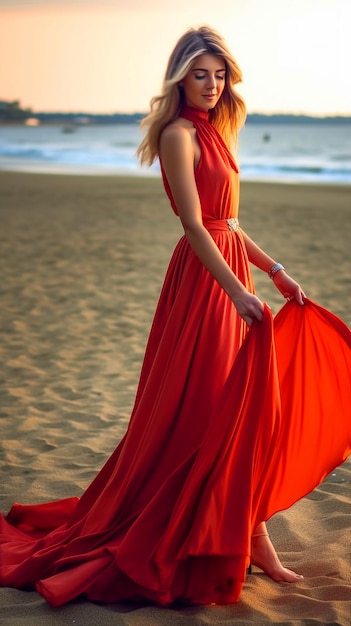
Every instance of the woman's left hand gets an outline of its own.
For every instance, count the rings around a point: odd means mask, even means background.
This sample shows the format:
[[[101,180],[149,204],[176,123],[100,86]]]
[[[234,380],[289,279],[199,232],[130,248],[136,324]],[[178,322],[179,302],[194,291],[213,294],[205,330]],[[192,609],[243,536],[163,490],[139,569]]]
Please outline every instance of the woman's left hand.
[[[275,286],[286,299],[289,300],[295,299],[298,304],[303,305],[304,303],[303,298],[306,297],[305,294],[298,283],[289,276],[284,270],[279,270],[275,275],[273,281]]]

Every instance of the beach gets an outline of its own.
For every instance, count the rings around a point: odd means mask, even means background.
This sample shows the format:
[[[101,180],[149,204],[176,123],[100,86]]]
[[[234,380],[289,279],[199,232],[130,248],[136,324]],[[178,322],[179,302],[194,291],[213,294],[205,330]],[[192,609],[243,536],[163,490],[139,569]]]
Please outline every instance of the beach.
[[[14,500],[26,503],[42,502],[81,494],[125,433],[130,415],[147,338],[162,283],[173,248],[183,231],[177,217],[172,213],[159,178],[38,174],[0,172],[0,214],[1,298],[0,355],[1,510],[6,513]],[[240,600],[236,605],[171,608],[127,604],[99,605],[80,599],[54,610],[35,592],[0,588],[0,620],[5,626],[100,625],[149,626],[260,624],[298,625],[327,624],[349,626],[351,619],[350,590],[350,487],[351,463],[350,459],[327,477],[315,491],[267,523],[274,543],[283,563],[304,574],[304,581],[296,585],[276,584],[256,568],[248,577]],[[350,189],[342,185],[307,185],[243,182],[241,189],[240,224],[245,231],[300,282],[306,295],[351,324],[350,257]],[[257,295],[276,313],[285,302],[266,275],[254,271]]]

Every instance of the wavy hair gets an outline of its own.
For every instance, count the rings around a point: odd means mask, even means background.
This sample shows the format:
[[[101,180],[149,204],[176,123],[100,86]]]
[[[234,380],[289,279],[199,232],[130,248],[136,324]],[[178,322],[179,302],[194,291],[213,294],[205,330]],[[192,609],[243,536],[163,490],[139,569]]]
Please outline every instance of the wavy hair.
[[[178,84],[189,72],[196,58],[206,53],[220,57],[224,59],[226,68],[226,77],[224,90],[217,104],[210,112],[210,120],[230,148],[236,142],[238,133],[246,118],[246,108],[243,100],[233,87],[242,80],[242,73],[221,36],[216,31],[206,26],[195,29],[190,29],[180,38],[170,56],[166,71],[161,94],[152,98],[150,105],[150,113],[141,121],[141,128],[149,128],[136,152],[141,164],[150,166],[159,156],[159,139],[164,128],[178,116],[184,103],[184,95]]]

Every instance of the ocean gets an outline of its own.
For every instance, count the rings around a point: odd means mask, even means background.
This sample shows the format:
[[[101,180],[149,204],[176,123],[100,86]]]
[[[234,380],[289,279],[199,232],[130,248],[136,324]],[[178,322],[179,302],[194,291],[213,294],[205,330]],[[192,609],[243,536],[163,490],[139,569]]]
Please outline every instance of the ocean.
[[[113,125],[83,125],[75,127],[65,127],[58,125],[44,125],[35,127],[17,126],[0,126],[0,170],[12,171],[80,174],[133,175],[160,176],[158,163],[149,169],[140,167],[135,156],[136,149],[141,139],[141,134],[137,124],[117,124]],[[239,146],[239,166],[242,180],[290,183],[322,183],[351,184],[351,126],[346,123],[337,125],[325,123],[315,124],[262,124],[248,123],[240,133]]]

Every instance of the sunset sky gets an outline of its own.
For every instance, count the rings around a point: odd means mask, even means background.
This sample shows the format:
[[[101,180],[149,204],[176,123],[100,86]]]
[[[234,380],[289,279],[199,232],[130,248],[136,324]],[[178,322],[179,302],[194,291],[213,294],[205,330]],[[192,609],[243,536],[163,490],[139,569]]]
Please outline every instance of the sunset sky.
[[[351,58],[351,0],[59,0],[0,0],[0,100],[20,99],[22,106],[29,106],[38,111],[134,112],[147,110],[151,97],[159,92],[168,56],[177,40],[188,27],[208,24],[222,33],[244,73],[244,82],[240,89],[246,100],[250,112],[301,112],[313,114],[351,114],[351,84],[349,67]]]

